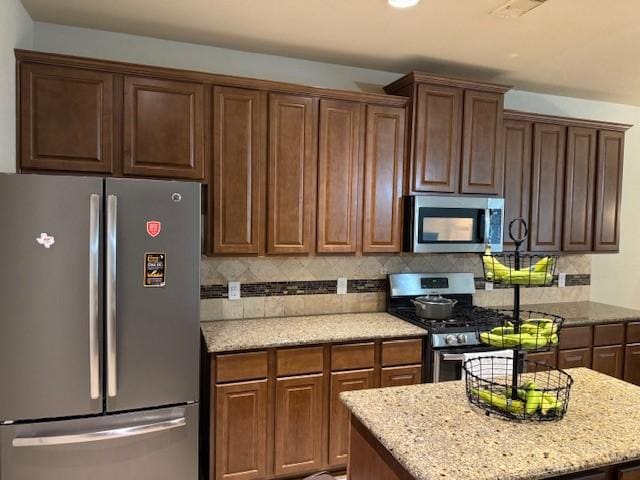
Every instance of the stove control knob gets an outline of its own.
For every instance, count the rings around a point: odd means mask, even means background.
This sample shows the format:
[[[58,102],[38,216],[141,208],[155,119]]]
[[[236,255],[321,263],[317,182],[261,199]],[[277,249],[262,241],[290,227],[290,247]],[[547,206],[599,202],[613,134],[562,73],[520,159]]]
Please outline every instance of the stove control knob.
[[[465,334],[458,334],[457,337],[457,342],[460,344],[466,344],[467,340],[467,335]]]
[[[447,335],[446,334],[445,340],[446,344],[451,345],[457,344],[456,343],[457,341],[455,336],[451,334]]]

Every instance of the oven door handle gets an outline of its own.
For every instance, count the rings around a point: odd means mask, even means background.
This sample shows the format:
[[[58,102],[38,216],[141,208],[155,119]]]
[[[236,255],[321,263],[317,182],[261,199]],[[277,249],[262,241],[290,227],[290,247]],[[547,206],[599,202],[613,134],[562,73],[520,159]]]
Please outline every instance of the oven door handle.
[[[463,361],[465,357],[464,354],[448,354],[444,353],[446,354],[441,354],[441,357],[443,361]]]

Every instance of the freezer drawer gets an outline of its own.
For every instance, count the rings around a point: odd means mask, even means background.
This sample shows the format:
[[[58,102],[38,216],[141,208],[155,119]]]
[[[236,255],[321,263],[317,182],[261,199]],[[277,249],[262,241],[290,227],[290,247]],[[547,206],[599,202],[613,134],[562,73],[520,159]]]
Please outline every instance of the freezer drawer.
[[[198,404],[188,406],[125,414],[111,415],[66,421],[0,426],[0,480],[198,480]]]

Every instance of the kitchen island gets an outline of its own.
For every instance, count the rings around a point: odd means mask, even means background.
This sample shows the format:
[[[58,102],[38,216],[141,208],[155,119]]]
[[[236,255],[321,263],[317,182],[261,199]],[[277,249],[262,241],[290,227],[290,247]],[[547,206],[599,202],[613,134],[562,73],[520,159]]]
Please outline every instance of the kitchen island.
[[[640,388],[585,368],[568,370],[575,380],[566,417],[558,422],[528,423],[514,423],[487,416],[470,405],[467,400],[462,381],[350,392],[341,393],[341,398],[352,414],[352,422],[349,461],[349,480],[530,480],[577,475],[566,478],[590,480],[640,480],[640,466],[632,463],[640,459]]]

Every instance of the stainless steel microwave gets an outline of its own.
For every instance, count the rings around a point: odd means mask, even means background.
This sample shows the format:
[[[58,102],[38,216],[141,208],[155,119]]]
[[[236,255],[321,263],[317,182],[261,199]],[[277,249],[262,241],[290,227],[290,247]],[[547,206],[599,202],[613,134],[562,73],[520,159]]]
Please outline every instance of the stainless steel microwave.
[[[436,196],[407,196],[405,200],[404,251],[422,253],[469,252],[483,252],[488,244],[493,252],[501,252],[503,248],[504,198]]]

